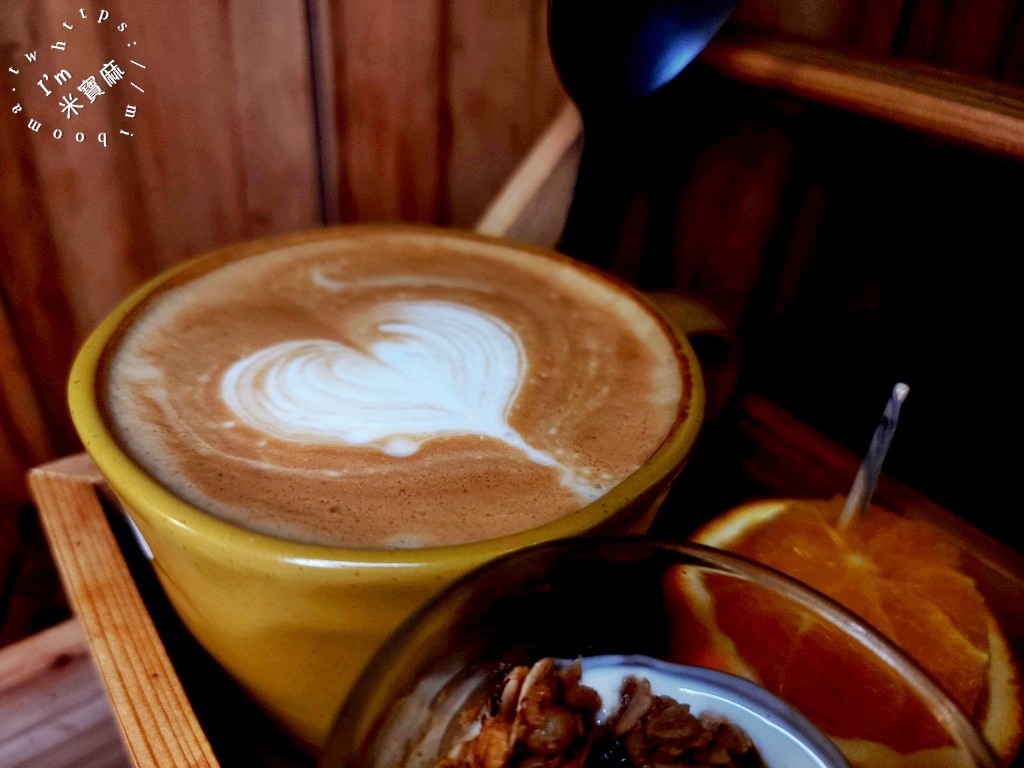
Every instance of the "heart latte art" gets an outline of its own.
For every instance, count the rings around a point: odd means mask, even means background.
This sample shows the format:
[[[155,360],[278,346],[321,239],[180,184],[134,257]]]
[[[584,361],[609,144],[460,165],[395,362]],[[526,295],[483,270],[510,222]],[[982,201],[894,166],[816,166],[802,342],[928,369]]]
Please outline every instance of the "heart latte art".
[[[504,322],[471,308],[435,301],[381,304],[373,307],[364,321],[381,336],[363,352],[333,340],[314,339],[283,342],[257,351],[231,366],[221,381],[221,396],[234,414],[252,428],[281,439],[304,443],[337,443],[353,446],[373,445],[391,456],[404,457],[416,452],[425,441],[446,435],[477,434],[501,440],[543,466],[561,467],[563,482],[587,502],[600,496],[600,490],[580,480],[547,453],[532,448],[506,421],[527,369],[526,355],[517,336]]]
[[[635,471],[661,445],[686,406],[690,373],[676,354],[674,338],[648,310],[618,285],[563,262],[484,242],[393,233],[306,243],[195,266],[146,300],[104,364],[105,412],[121,444],[156,480],[196,506],[253,530],[299,541],[349,547],[420,547],[482,540],[535,527],[591,503]]]

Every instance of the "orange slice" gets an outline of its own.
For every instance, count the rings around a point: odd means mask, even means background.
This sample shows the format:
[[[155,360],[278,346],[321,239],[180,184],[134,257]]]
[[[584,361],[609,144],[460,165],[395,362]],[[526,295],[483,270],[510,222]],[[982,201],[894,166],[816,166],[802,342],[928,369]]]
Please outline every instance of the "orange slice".
[[[976,724],[998,755],[1009,763],[1024,737],[1020,672],[1004,634],[971,579],[961,571],[958,546],[944,532],[922,521],[908,520],[875,507],[841,531],[836,526],[843,499],[827,501],[764,501],[741,506],[708,523],[693,536],[693,541],[738,553],[783,572],[811,586],[858,614],[918,662]],[[702,576],[699,584],[681,572],[670,577],[669,594],[676,597],[675,657],[746,675],[789,700],[854,752],[907,754],[940,748],[947,742],[942,731],[914,695],[893,671],[872,661],[855,644],[767,593],[760,595],[729,580]]]

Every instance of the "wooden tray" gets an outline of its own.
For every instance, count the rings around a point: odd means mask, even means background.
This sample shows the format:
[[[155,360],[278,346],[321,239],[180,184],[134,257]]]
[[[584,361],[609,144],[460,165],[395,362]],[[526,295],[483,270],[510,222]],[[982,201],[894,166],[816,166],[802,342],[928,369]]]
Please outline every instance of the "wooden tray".
[[[312,762],[296,750],[204,652],[177,619],[116,502],[112,500],[93,462],[83,453],[34,469],[29,474],[29,484],[68,596],[82,626],[134,765],[144,767],[243,765],[305,768]]]
[[[94,465],[86,455],[77,455],[37,468],[30,473],[30,485],[68,595],[85,632],[134,764],[165,767],[235,765],[304,768],[312,764],[248,700],[191,638],[175,616],[116,504],[111,501]],[[662,538],[679,538],[706,517],[749,498],[774,495],[827,496],[846,488],[859,460],[763,398],[748,396],[739,403],[738,435],[709,444],[673,490],[654,532]],[[968,568],[1003,623],[1018,657],[1024,659],[1024,558],[902,485],[883,477],[876,497],[885,506],[931,521],[951,531],[966,547]]]

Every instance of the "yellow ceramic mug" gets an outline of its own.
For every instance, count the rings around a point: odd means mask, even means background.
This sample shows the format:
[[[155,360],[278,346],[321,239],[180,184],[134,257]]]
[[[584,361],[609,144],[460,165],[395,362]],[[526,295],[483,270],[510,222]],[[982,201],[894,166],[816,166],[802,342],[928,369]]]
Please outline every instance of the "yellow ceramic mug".
[[[697,359],[683,336],[671,330],[651,304],[625,286],[553,253],[470,234],[422,227],[344,227],[280,237],[229,247],[174,268],[140,288],[107,317],[84,344],[70,374],[69,397],[72,416],[81,439],[151,551],[153,567],[173,606],[196,638],[227,671],[298,743],[313,751],[323,742],[334,716],[352,682],[382,640],[428,598],[459,575],[501,554],[543,541],[589,533],[643,532],[690,454],[703,418],[704,390]],[[188,283],[249,265],[269,254],[287,253],[295,257],[371,247],[378,270],[391,253],[425,250],[477,252],[536,270],[536,275],[580,273],[646,314],[668,342],[682,379],[682,395],[669,417],[667,435],[639,467],[596,500],[529,529],[505,533],[485,540],[414,548],[335,546],[291,540],[240,525],[209,513],[139,464],[112,428],[105,382],[111,351],[161,297]],[[321,286],[334,289],[333,277],[317,273]]]

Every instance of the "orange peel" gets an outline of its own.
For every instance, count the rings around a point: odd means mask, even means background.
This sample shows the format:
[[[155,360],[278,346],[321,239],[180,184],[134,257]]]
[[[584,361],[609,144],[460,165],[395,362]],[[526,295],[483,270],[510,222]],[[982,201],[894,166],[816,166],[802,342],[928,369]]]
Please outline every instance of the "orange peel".
[[[1000,758],[1011,763],[1024,738],[1024,716],[1019,667],[1005,635],[971,578],[961,570],[959,547],[945,532],[923,521],[904,518],[875,507],[840,531],[837,526],[842,498],[810,501],[779,499],[751,502],[729,511],[699,528],[691,538],[698,543],[733,552],[774,568],[822,592],[872,625],[927,671],[978,728]],[[856,765],[940,765],[944,741],[942,732],[896,675],[863,660],[839,634],[793,613],[764,595],[754,601],[723,581],[689,578],[681,572],[668,577],[667,589],[676,610],[673,638],[675,659],[748,676],[791,701],[834,737]],[[830,689],[829,681],[856,674],[864,701],[855,701]]]

